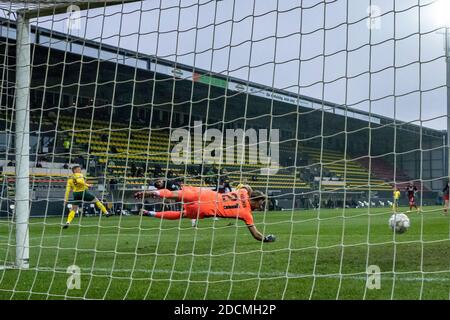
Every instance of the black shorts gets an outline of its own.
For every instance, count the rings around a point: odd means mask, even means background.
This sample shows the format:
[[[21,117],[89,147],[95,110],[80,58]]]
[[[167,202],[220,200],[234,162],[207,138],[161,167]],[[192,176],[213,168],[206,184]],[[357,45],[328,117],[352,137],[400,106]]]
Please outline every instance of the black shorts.
[[[73,201],[71,201],[71,204],[79,206],[81,206],[83,202],[89,202],[93,201],[96,197],[88,191],[85,191],[81,192],[73,192]]]

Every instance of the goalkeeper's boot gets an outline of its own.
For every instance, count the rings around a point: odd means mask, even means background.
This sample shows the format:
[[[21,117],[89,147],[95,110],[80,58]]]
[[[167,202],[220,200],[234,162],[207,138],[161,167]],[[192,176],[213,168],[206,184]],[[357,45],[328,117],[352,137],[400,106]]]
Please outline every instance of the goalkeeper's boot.
[[[107,218],[108,218],[114,215],[109,211],[105,214],[103,215]]]
[[[63,229],[67,229],[70,225],[71,224],[67,222],[66,224],[65,222],[65,226],[64,224]]]
[[[155,216],[155,211],[146,210],[142,209],[140,209],[140,215],[144,216],[148,216],[151,217]]]

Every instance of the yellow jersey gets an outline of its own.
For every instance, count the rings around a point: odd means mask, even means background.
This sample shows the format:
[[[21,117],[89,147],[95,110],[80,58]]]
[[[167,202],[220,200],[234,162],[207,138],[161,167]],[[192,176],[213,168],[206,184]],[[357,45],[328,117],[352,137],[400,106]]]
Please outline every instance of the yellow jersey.
[[[82,173],[74,173],[73,175],[68,178],[66,186],[65,199],[65,201],[67,201],[71,190],[73,190],[73,192],[82,192],[88,189],[89,187],[84,178]]]
[[[401,194],[400,191],[396,190],[398,191],[394,191],[393,195],[394,193],[394,199],[397,200],[399,199]]]

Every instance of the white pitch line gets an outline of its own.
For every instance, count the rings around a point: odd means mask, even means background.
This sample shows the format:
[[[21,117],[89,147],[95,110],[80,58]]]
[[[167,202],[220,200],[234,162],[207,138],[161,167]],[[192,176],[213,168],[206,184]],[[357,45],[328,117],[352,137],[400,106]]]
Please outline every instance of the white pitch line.
[[[83,234],[79,235],[75,234],[68,235],[54,236],[39,236],[31,237],[28,239],[33,240],[48,240],[64,238],[70,238],[75,240],[79,237],[89,237],[96,236],[99,234],[96,233],[92,234]],[[100,237],[104,238],[105,237],[117,237],[115,238],[121,237],[129,235],[124,233],[119,235],[117,234],[100,234]],[[153,234],[141,234],[137,237],[139,238],[144,237],[155,237],[155,235]],[[0,240],[0,244],[5,243],[5,244],[9,243],[8,241],[4,240]],[[185,235],[187,238],[187,236],[192,237],[191,235]],[[10,237],[4,236],[4,238],[8,238]]]
[[[130,273],[136,272],[145,273],[168,274],[188,275],[191,274],[207,274],[221,276],[249,276],[267,278],[275,277],[296,278],[323,278],[338,279],[365,280],[368,278],[364,276],[348,275],[338,275],[334,274],[326,275],[318,275],[302,274],[279,272],[247,272],[211,271],[207,270],[193,271],[180,271],[169,269],[156,269],[152,270],[148,269],[128,269],[124,268],[120,269],[100,268],[83,268],[86,270],[97,272],[113,273],[117,272]],[[426,277],[422,278],[418,277],[411,277],[400,275],[395,276],[395,281],[414,282],[450,282],[450,278],[444,277],[440,278],[432,277],[434,278]],[[67,268],[57,268],[39,267],[26,270],[29,271],[43,271],[50,272],[52,271],[65,273]],[[390,275],[385,275],[381,274],[381,280],[394,280],[394,277]],[[82,270],[81,275],[96,275],[89,272],[83,272]],[[185,279],[174,279],[174,281],[185,281]],[[157,280],[167,280],[165,279],[154,279]]]

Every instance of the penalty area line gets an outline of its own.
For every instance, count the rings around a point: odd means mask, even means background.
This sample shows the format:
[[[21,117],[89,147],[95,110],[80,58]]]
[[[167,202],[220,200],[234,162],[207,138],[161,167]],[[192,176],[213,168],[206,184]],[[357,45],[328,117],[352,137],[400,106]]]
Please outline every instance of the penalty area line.
[[[89,272],[81,272],[82,275],[91,275],[96,276],[95,272],[113,273],[127,273],[168,274],[187,275],[191,274],[196,275],[202,275],[200,274],[219,276],[247,276],[267,278],[274,277],[299,278],[324,278],[335,279],[366,280],[367,276],[347,275],[338,275],[334,274],[326,275],[320,275],[302,274],[279,272],[247,272],[245,271],[239,272],[199,270],[191,271],[182,271],[167,269],[153,269],[155,270],[136,268],[137,269],[125,268],[112,269],[110,268],[84,268],[84,270],[89,270]],[[411,277],[400,275],[395,276],[382,274],[380,279],[385,280],[412,282],[450,282],[450,278],[444,277],[441,278],[437,277]],[[66,268],[56,268],[56,269],[44,267],[37,267],[29,270],[52,272],[50,271],[62,272],[66,273]]]

